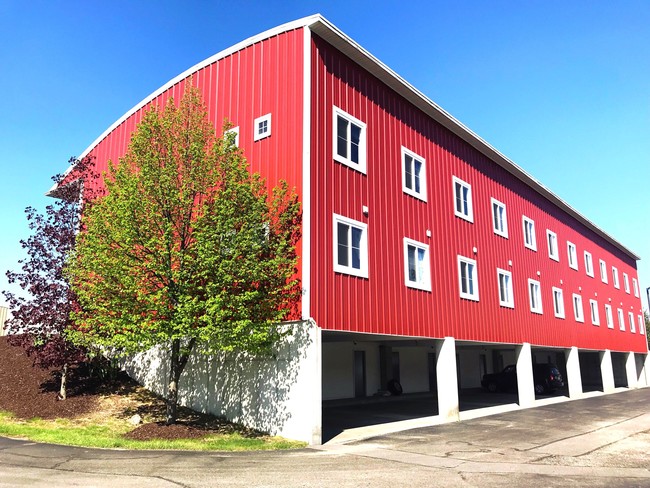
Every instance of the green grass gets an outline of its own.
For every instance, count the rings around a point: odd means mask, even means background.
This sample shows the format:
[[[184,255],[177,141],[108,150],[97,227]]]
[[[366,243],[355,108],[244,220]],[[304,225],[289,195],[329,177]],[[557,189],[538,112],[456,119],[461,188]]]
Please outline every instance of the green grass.
[[[212,435],[199,439],[158,440],[140,441],[127,439],[122,436],[135,427],[126,422],[110,418],[100,421],[87,422],[63,419],[45,420],[36,418],[27,420],[17,419],[7,412],[0,411],[0,435],[8,437],[27,439],[32,441],[76,446],[102,448],[180,450],[208,451],[212,450],[229,451],[272,450],[303,448],[306,444],[277,437],[245,437],[237,433]]]

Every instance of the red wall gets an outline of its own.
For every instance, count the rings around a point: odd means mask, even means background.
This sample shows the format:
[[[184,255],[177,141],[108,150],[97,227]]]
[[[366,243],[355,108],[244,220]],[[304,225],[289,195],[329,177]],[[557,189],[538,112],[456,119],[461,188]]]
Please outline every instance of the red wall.
[[[640,299],[623,291],[623,272],[637,279],[636,262],[573,219],[436,122],[318,37],[314,37],[312,48],[312,239],[311,312],[316,321],[323,329],[427,337],[453,336],[458,340],[515,343],[600,349],[646,351],[645,335],[630,332],[626,313],[633,310],[636,321],[641,309]],[[337,213],[368,224],[369,279],[360,278],[333,272],[332,213]],[[332,160],[332,108],[334,104],[367,124],[367,176]],[[404,285],[403,242],[404,236],[430,245],[432,292],[410,289]],[[400,149],[402,144],[426,159],[428,203],[416,199],[402,192]],[[467,301],[458,297],[457,254],[477,260],[480,302]],[[474,224],[453,215],[452,174],[472,184]],[[515,309],[499,307],[496,267],[513,272]],[[491,196],[506,204],[509,230],[509,240],[492,233]],[[541,282],[543,315],[530,313],[527,284],[530,277]],[[522,214],[536,221],[537,253],[523,247]],[[552,286],[563,288],[566,320],[553,317]],[[548,258],[546,228],[557,233],[561,262]],[[573,319],[572,293],[582,294],[585,322],[580,324]],[[567,239],[577,245],[579,272],[568,267],[566,244]],[[598,298],[601,326],[590,324],[589,298]],[[594,279],[585,274],[583,250],[593,253]],[[612,303],[615,329],[606,328],[604,303]],[[608,265],[609,285],[601,282],[598,264],[601,257]],[[626,332],[619,332],[616,311],[620,306],[625,312]],[[618,267],[621,290],[612,287],[611,265]],[[367,218],[361,211],[364,205],[370,207]],[[432,238],[425,236],[428,229],[432,230]]]

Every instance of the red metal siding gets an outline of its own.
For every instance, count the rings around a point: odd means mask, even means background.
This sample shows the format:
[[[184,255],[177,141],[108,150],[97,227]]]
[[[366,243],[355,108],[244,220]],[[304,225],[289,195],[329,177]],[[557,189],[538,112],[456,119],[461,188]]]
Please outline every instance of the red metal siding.
[[[623,291],[623,272],[637,279],[635,261],[605,241],[432,119],[315,35],[312,44],[311,250],[312,256],[311,313],[323,329],[436,338],[453,335],[457,340],[512,343],[528,342],[535,345],[646,352],[645,335],[630,332],[626,312],[641,313],[641,299]],[[368,224],[369,279],[360,278],[333,272],[333,212]],[[335,105],[367,124],[367,175],[332,160],[332,109]],[[410,289],[404,285],[403,243],[404,236],[430,245],[432,292]],[[400,150],[403,145],[426,159],[427,203],[402,192]],[[477,260],[480,302],[461,299],[458,293],[457,254]],[[451,176],[457,176],[472,185],[474,224],[454,216]],[[496,267],[512,271],[515,309],[499,306]],[[506,204],[510,238],[502,238],[492,231],[491,196]],[[529,312],[528,278],[541,281],[543,315]],[[523,247],[522,214],[535,221],[537,252]],[[556,319],[553,312],[552,286],[563,288],[566,319]],[[546,228],[557,233],[561,262],[550,260],[546,243]],[[573,320],[572,293],[579,293],[583,300],[585,323]],[[579,271],[568,268],[566,241],[577,244]],[[591,325],[589,309],[590,298],[598,299],[601,326]],[[586,276],[583,253],[586,249],[593,254],[594,278]],[[608,329],[605,323],[605,302],[613,306],[615,329]],[[598,265],[599,259],[606,260],[610,284],[601,283]],[[623,308],[626,319],[626,332],[619,332],[615,309]],[[611,266],[619,268],[621,290],[612,287]],[[367,217],[361,210],[365,204],[370,209]]]
[[[261,173],[270,185],[275,185],[281,179],[286,180],[302,200],[302,148],[304,35],[302,28],[282,33],[251,45],[199,69],[193,73],[192,83],[199,88],[207,106],[210,119],[220,135],[225,118],[239,128],[239,143],[250,165],[252,171]],[[130,115],[92,148],[89,154],[95,156],[99,172],[106,172],[109,159],[116,163],[125,153],[131,136],[149,106],[164,106],[172,96],[177,103],[182,97],[186,82],[185,78],[154,98],[147,104]],[[272,132],[270,137],[253,142],[254,118],[272,113]]]

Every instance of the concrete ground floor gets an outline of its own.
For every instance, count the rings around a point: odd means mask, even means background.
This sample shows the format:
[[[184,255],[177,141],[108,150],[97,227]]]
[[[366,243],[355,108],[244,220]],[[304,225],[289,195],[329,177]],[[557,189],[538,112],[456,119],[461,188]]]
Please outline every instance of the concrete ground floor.
[[[500,344],[457,341],[453,338],[427,339],[322,331],[321,375],[322,387],[322,442],[346,442],[356,438],[367,436],[367,432],[387,432],[427,425],[435,425],[502,412],[643,387],[650,385],[650,362],[647,354],[627,352],[582,350],[575,347],[569,348],[538,347],[530,344]],[[489,392],[480,387],[482,375],[501,371],[510,364],[516,367],[516,383],[505,391]],[[543,391],[533,374],[533,365],[541,363],[555,364],[563,379],[563,386],[551,391]],[[366,428],[386,424],[383,430]]]

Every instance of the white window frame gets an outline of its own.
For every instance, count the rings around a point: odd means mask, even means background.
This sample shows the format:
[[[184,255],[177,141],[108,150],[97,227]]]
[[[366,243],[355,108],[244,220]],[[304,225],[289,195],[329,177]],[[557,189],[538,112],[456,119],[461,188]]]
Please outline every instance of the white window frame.
[[[630,294],[630,288],[629,277],[627,273],[623,273],[623,279],[624,289],[627,294]]]
[[[367,153],[367,127],[365,123],[349,114],[336,106],[333,106],[333,131],[332,135],[333,151],[333,159],[336,161],[362,173],[366,175]],[[348,127],[346,143],[346,151],[349,156],[343,156],[338,154],[338,117],[345,119],[348,123]],[[359,161],[355,162],[349,157],[351,150],[351,123],[360,128],[359,145]]]
[[[272,129],[271,118],[271,113],[269,113],[259,117],[254,120],[254,142],[271,136]],[[266,121],[266,130],[261,133],[259,132],[260,126]]]
[[[426,202],[427,198],[426,171],[426,159],[414,152],[403,146],[401,148],[402,184],[402,188],[404,192],[414,197]],[[411,157],[411,164],[412,184],[415,188],[409,188],[407,185],[406,171],[407,165],[407,157]],[[420,192],[416,191],[415,186],[415,181],[416,177],[415,170],[415,165],[416,161],[421,163],[421,168],[420,172],[417,176],[420,186]]]
[[[613,329],[614,327],[612,308],[610,304],[605,304],[605,308],[606,322],[607,326],[609,329]]]
[[[404,237],[403,241],[404,251],[404,272],[405,284],[407,287],[414,288],[426,291],[431,291],[431,279],[430,262],[429,245]],[[422,267],[422,276],[417,276],[415,281],[410,279],[409,270],[409,263],[408,250],[409,246],[413,247],[417,250],[424,250],[424,259]],[[417,275],[418,269],[416,265],[416,275]]]
[[[473,212],[472,189],[470,184],[453,175],[452,179],[453,199],[454,211],[455,215],[463,219],[473,223]],[[467,189],[466,201],[461,197],[462,203],[466,203],[467,209],[467,214],[463,210],[465,209],[458,209],[457,204],[459,197],[457,193],[457,184],[463,189]]]
[[[587,251],[584,251],[585,271],[587,275],[593,278],[594,276],[593,262],[593,258],[591,253]]]
[[[606,284],[608,283],[608,275],[606,262],[600,258],[599,263],[601,278],[602,282]]]
[[[576,321],[584,323],[584,311],[582,299],[582,296],[574,293],[572,296],[572,300],[574,312],[574,317]]]
[[[461,298],[479,302],[479,293],[478,280],[477,265],[475,260],[459,255],[457,257],[458,266],[457,267],[458,273],[459,293]],[[465,280],[463,279],[462,266],[464,264],[471,266],[470,275],[467,276]],[[470,290],[470,279],[473,284],[473,290]],[[464,286],[468,291],[463,291]]]
[[[239,147],[239,140],[240,130],[239,126],[236,126],[224,131],[224,140],[228,134],[234,134],[234,136],[233,143],[235,147]]]
[[[540,282],[532,279],[528,279],[528,288],[529,298],[530,312],[538,314],[543,314],[542,298],[541,291],[541,287]]]
[[[553,297],[554,311],[555,317],[563,319],[565,318],[565,311],[563,295],[563,290],[554,286],[552,289]]]
[[[557,235],[556,233],[548,229],[546,230],[547,238],[547,245],[549,254],[549,258],[559,262],[559,251]]]
[[[644,319],[642,315],[638,315],[638,330],[639,334],[644,335]]]
[[[512,281],[512,272],[498,268],[497,269],[497,286],[499,297],[499,302],[500,306],[510,308],[514,308],[513,284]],[[502,275],[504,278],[504,283],[505,297],[502,296]]]
[[[526,216],[522,216],[522,227],[523,231],[524,243],[525,247],[534,251],[537,251],[536,241],[535,222],[530,218]],[[527,228],[527,224],[530,224],[530,234]]]
[[[347,274],[364,278],[368,278],[368,247],[367,224],[334,213],[333,218],[333,253],[334,271],[340,273]],[[361,230],[361,235],[359,248],[360,252],[360,266],[358,269],[353,267],[351,263],[351,255],[348,256],[350,264],[346,265],[342,265],[338,263],[338,224],[341,223]],[[347,246],[351,248],[350,244]]]
[[[593,325],[598,326],[600,325],[600,320],[599,315],[598,304],[596,300],[594,299],[590,299],[589,301],[590,305],[590,309],[591,321]]]
[[[630,328],[630,332],[632,333],[636,333],[636,328],[635,324],[634,313],[632,312],[628,312],[628,316]]]
[[[567,240],[567,249],[568,261],[569,267],[575,270],[578,270],[577,249],[575,244]]]
[[[625,331],[625,323],[623,310],[621,308],[617,308],[617,313],[619,324],[619,330],[621,331]]]
[[[616,289],[620,289],[620,285],[619,278],[618,270],[616,267],[612,266],[613,285]]]
[[[499,201],[494,198],[491,198],[491,209],[493,228],[494,233],[507,239],[508,236],[507,213],[505,204]]]
[[[639,287],[637,279],[633,277],[632,280],[634,295],[635,297],[639,298]]]

